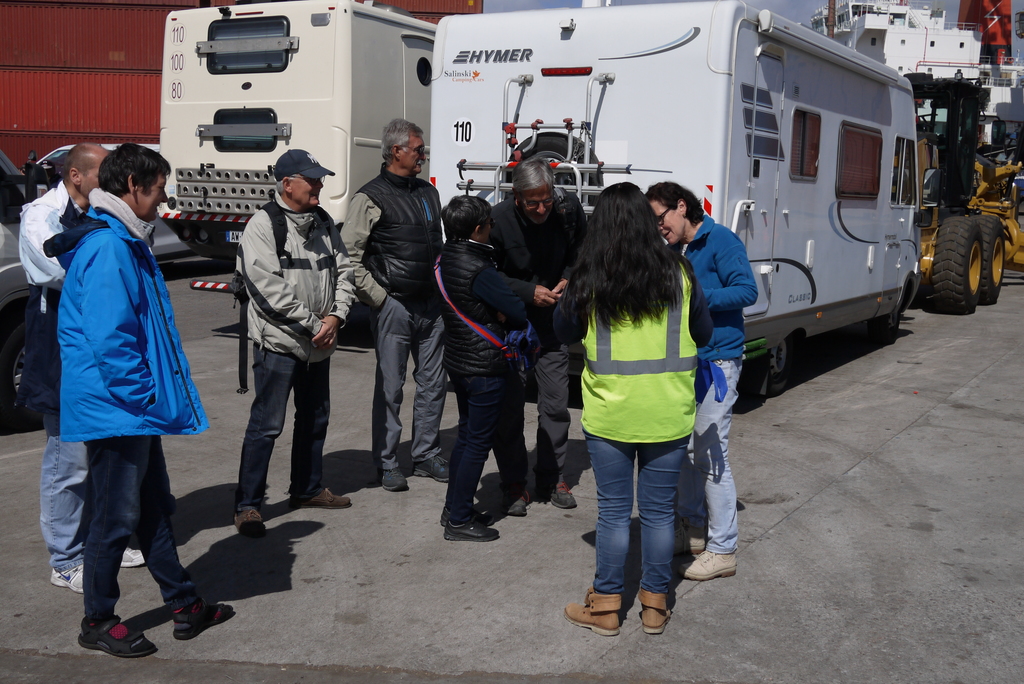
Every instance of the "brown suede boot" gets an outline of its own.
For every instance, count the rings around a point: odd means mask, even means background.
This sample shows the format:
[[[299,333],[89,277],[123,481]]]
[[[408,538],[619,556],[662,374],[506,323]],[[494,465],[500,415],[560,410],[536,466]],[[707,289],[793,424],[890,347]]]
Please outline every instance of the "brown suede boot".
[[[564,614],[568,621],[578,626],[589,628],[595,633],[605,636],[614,636],[619,634],[619,619],[618,612],[621,607],[621,594],[605,595],[597,594],[592,587],[587,590],[583,605],[571,603],[566,606]]]
[[[644,632],[648,634],[662,634],[672,612],[667,609],[667,595],[651,593],[641,588],[638,598],[642,606],[641,618]]]

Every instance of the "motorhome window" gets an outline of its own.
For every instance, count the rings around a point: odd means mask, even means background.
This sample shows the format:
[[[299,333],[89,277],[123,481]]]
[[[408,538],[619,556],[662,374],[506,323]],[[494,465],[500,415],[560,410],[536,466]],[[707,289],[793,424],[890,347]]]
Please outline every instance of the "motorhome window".
[[[224,135],[213,137],[215,149],[222,152],[264,152],[273,151],[278,143],[275,135],[261,136],[238,136]],[[277,124],[277,115],[273,109],[265,108],[254,108],[252,109],[228,109],[218,110],[214,116],[214,124]]]
[[[212,74],[228,74],[274,72],[282,72],[288,67],[288,49],[244,52],[211,52],[207,60],[208,71]],[[208,41],[220,41],[288,37],[290,28],[288,17],[273,17],[235,18],[215,21],[210,24],[208,34]]]
[[[821,119],[819,115],[795,109],[793,123],[790,174],[793,179],[804,180],[815,180],[818,174],[818,162],[820,146],[820,139]]]
[[[836,191],[837,198],[863,199],[877,197],[879,192],[881,161],[882,137],[879,132],[844,123],[840,130],[840,147]]]
[[[913,141],[900,137],[896,138],[894,157],[891,194],[890,202],[895,205],[910,206],[916,205],[916,188],[915,147]]]

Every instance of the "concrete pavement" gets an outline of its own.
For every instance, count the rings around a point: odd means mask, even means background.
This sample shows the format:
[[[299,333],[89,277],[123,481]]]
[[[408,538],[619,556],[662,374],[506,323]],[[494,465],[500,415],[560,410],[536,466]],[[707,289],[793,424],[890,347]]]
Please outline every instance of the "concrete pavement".
[[[271,466],[266,539],[240,538],[231,524],[232,494],[250,397],[235,394],[237,345],[231,297],[187,291],[188,277],[223,275],[221,266],[196,260],[165,267],[181,332],[212,428],[201,436],[166,438],[164,444],[178,510],[174,520],[180,554],[206,598],[233,603],[237,617],[189,642],[175,642],[155,584],[145,570],[122,570],[119,614],[161,648],[153,658],[127,662],[80,649],[75,642],[82,597],[49,585],[46,554],[38,528],[38,482],[43,433],[0,436],[0,681],[96,681],[102,674],[139,681],[374,682],[468,681],[905,682],[1016,682],[1024,678],[1022,533],[1022,422],[1024,278],[1010,273],[999,304],[963,318],[907,311],[900,340],[885,349],[868,344],[863,325],[818,337],[806,343],[793,388],[770,401],[740,400],[730,450],[741,506],[738,575],[705,583],[677,580],[675,613],[663,636],[647,636],[639,628],[637,547],[627,581],[622,634],[610,639],[570,625],[560,614],[565,603],[580,600],[593,575],[596,495],[575,408],[566,477],[581,505],[570,512],[534,503],[525,519],[499,519],[500,540],[485,545],[444,542],[438,521],[445,485],[410,477],[410,492],[392,494],[372,485],[369,427],[374,358],[364,318],[354,317],[332,362],[332,421],[325,460],[325,484],[355,502],[343,511],[289,511],[287,504],[289,434],[279,441]],[[498,513],[497,475],[491,459],[485,471],[478,508]],[[453,444],[457,411],[451,394],[443,424],[445,449]],[[528,412],[527,440],[532,446],[536,417]]]

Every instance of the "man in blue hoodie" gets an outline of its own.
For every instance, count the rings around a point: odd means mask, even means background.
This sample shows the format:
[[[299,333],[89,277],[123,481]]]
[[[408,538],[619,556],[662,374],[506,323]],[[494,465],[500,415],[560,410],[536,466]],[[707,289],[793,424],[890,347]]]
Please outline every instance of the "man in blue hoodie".
[[[123,553],[134,530],[150,571],[173,614],[175,639],[188,639],[234,615],[230,605],[204,603],[179,560],[170,521],[174,508],[160,437],[167,434],[197,434],[209,427],[175,325],[168,292],[149,246],[158,205],[167,198],[163,190],[171,167],[158,153],[136,144],[124,144],[102,161],[99,172],[99,187],[90,193],[89,222],[58,234],[43,244],[46,255],[57,257],[66,274],[59,310],[58,335],[62,360],[60,430],[64,440],[85,442],[88,458],[88,504],[93,512],[86,540],[83,585],[85,613],[78,639],[81,646],[121,657],[141,657],[157,650],[141,632],[131,632],[113,611],[120,594],[117,577]]]
[[[699,581],[735,575],[736,569],[735,555],[738,536],[736,490],[728,459],[728,438],[741,368],[745,337],[742,309],[755,303],[758,290],[743,243],[734,233],[704,214],[701,204],[692,192],[676,183],[662,182],[649,187],[647,195],[663,236],[672,248],[681,250],[689,260],[706,296],[714,327],[711,342],[698,351],[702,371],[709,380],[717,374],[719,387],[716,394],[715,382],[710,382],[703,396],[697,394],[698,408],[690,448],[691,463],[681,471],[678,493],[678,509],[682,521],[676,532],[676,553],[691,553],[697,557],[679,569],[685,578]]]

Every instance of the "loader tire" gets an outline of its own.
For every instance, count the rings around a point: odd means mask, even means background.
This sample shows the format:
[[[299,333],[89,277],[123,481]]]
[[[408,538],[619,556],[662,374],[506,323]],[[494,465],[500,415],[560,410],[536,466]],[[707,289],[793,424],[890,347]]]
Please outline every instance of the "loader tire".
[[[1003,225],[998,216],[982,215],[977,218],[982,228],[983,260],[983,272],[980,291],[979,304],[984,305],[992,305],[997,302],[1001,291],[1005,261],[1005,247]]]
[[[964,315],[974,313],[980,298],[983,270],[983,248],[981,223],[971,216],[954,216],[946,220],[939,228],[936,235],[932,279],[935,293],[932,303],[937,312],[942,313]]]

